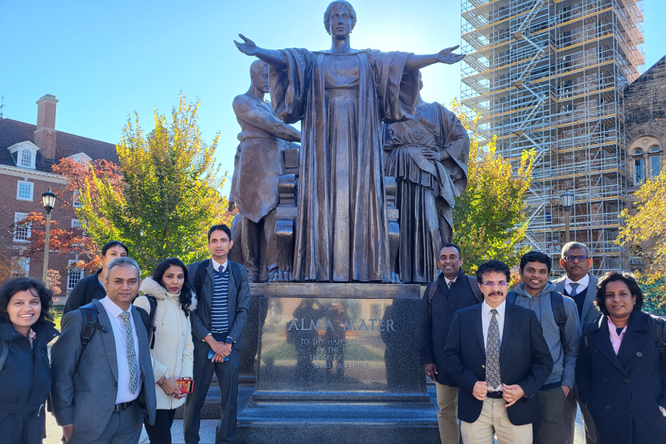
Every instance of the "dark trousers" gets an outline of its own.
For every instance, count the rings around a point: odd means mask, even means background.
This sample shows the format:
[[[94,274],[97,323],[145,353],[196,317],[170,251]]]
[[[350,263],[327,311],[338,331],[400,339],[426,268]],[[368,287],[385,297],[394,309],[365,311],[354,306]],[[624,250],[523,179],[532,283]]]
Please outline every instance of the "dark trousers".
[[[171,409],[169,410],[156,410],[155,424],[151,426],[147,421],[144,421],[144,426],[148,435],[151,444],[172,444],[171,429],[175,415],[175,409]]]
[[[98,444],[102,443],[109,444],[121,444],[138,443],[140,438],[142,429],[143,411],[135,402],[132,406],[123,411],[113,413],[101,435],[93,439],[88,436],[77,434],[76,424],[74,424],[73,435],[67,444]]]
[[[599,442],[597,438],[596,431],[592,417],[587,407],[580,401],[577,384],[566,398],[563,411],[562,428],[562,444],[574,444],[575,425],[577,413],[577,407],[580,407],[585,429],[586,444],[595,444]]]
[[[564,391],[558,386],[547,390],[541,390],[537,392],[542,414],[542,418],[533,424],[533,444],[561,444],[561,426],[565,397]]]
[[[215,371],[220,389],[221,411],[221,423],[216,436],[216,444],[229,443],[234,442],[236,437],[237,402],[238,394],[238,385],[240,354],[239,350],[233,349],[228,362],[214,363],[207,358],[210,347],[205,342],[195,341],[193,378],[194,382],[194,392],[187,396],[184,415],[184,436],[186,444],[198,444],[200,439],[199,434],[201,416],[200,412],[205,402],[213,373]]]

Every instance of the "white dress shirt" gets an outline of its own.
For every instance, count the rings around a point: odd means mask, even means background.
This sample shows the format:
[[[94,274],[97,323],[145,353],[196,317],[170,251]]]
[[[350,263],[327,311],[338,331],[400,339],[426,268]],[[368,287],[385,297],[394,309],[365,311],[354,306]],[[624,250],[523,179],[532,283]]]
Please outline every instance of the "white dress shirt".
[[[226,269],[228,264],[228,260],[224,260],[226,261],[222,264],[221,264],[217,262],[213,259],[211,258],[214,270],[217,272],[224,272]],[[220,268],[221,266],[221,270]]]
[[[485,348],[487,346],[488,332],[490,324],[493,315],[490,311],[493,309],[485,301],[481,303],[482,313],[482,328]],[[496,309],[498,313],[495,315],[498,325],[500,340],[500,347],[503,336],[504,321],[505,317],[506,301],[503,301]],[[488,391],[504,391],[501,383],[499,387],[488,387]]]
[[[449,280],[445,275],[445,281],[448,287],[450,288],[452,284],[456,283],[457,277],[452,280]]]
[[[576,290],[577,295],[583,291],[589,286],[590,278],[589,274],[586,274],[583,278],[578,281],[573,281],[567,276],[565,279],[565,289],[568,294],[572,293],[571,283],[575,283],[579,284]]]
[[[135,400],[138,396],[141,390],[142,383],[140,362],[139,358],[139,342],[136,328],[131,309],[129,311],[131,325],[134,338],[135,353],[137,364],[137,368],[138,384],[136,393],[132,393],[130,389],[130,372],[127,354],[127,339],[124,321],[119,315],[124,311],[118,306],[107,296],[100,300],[107,313],[111,322],[115,344],[118,369],[118,384],[116,400],[116,404],[128,402]]]

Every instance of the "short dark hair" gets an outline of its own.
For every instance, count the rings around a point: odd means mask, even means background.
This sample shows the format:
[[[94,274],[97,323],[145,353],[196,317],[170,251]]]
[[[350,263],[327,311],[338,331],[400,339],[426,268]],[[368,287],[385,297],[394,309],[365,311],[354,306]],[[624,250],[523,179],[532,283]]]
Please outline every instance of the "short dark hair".
[[[52,321],[52,314],[49,312],[52,305],[52,296],[50,291],[40,282],[34,279],[27,277],[23,277],[13,279],[5,283],[0,292],[0,321],[5,322],[10,322],[9,316],[7,312],[7,307],[12,297],[19,292],[34,289],[37,293],[40,299],[41,305],[41,312],[37,322],[44,320],[48,321]]]
[[[129,252],[128,248],[125,244],[120,241],[115,240],[113,241],[108,242],[102,247],[101,252],[102,256],[105,256],[108,250],[113,247],[118,246],[124,248],[128,256],[129,256]]]
[[[174,266],[180,267],[183,271],[184,277],[184,283],[179,297],[179,301],[182,309],[187,313],[189,309],[188,308],[192,301],[192,290],[189,285],[188,270],[183,261],[176,257],[172,257],[166,259],[159,263],[157,267],[154,269],[152,277],[154,281],[164,287],[162,280],[165,272],[169,267]]]
[[[215,231],[219,230],[224,231],[228,236],[230,241],[231,240],[232,240],[231,230],[230,229],[227,225],[223,224],[218,224],[210,227],[208,233],[208,242],[210,242],[210,238],[212,233]]]
[[[330,21],[334,6],[340,5],[344,6],[348,11],[351,18],[351,30],[353,30],[356,24],[357,20],[357,16],[355,11],[353,7],[349,2],[341,0],[330,2],[327,8],[324,15],[324,24],[327,32],[330,34]]]
[[[537,262],[544,263],[547,267],[548,273],[550,274],[552,263],[551,258],[546,254],[539,251],[530,251],[521,257],[520,264],[521,273],[527,263],[532,262]]]
[[[477,270],[476,275],[478,283],[483,283],[483,275],[492,272],[497,272],[504,273],[506,277],[507,283],[511,280],[510,272],[510,268],[504,262],[496,260],[490,260],[480,265]]]
[[[614,271],[606,273],[603,277],[599,279],[597,286],[596,299],[597,306],[604,316],[608,316],[609,314],[605,304],[606,294],[606,287],[608,283],[616,281],[621,281],[626,284],[632,296],[636,296],[636,302],[633,308],[634,311],[641,311],[643,306],[644,298],[643,293],[633,274],[625,271],[621,272]]]
[[[450,242],[443,244],[439,251],[440,255],[443,248],[454,248],[458,251],[459,257],[460,258],[462,258],[461,250],[459,246],[458,245]]]

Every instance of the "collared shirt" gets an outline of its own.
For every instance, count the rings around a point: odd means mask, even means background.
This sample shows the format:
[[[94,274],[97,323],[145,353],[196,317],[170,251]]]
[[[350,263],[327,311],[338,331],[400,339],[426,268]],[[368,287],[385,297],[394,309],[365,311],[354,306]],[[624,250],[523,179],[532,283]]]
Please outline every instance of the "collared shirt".
[[[214,270],[217,272],[225,272],[228,264],[228,260],[224,260],[226,261],[222,264],[221,264],[217,262],[212,258],[211,259]],[[220,269],[221,266],[221,271]]]
[[[444,276],[445,281],[448,287],[450,288],[456,281],[458,276],[452,280],[450,280]]]
[[[484,340],[484,346],[487,344],[488,332],[492,315],[490,312],[493,309],[484,301],[481,306],[482,312],[482,328]],[[498,313],[496,316],[499,329],[500,341],[500,345],[503,337],[503,331],[506,305],[506,301],[503,301],[496,309]]]
[[[111,322],[115,344],[118,370],[118,383],[116,400],[116,404],[133,401],[137,398],[141,390],[142,383],[139,350],[139,342],[137,334],[136,325],[133,318],[131,308],[129,311],[129,316],[132,327],[132,332],[134,337],[135,355],[137,366],[138,386],[135,394],[130,391],[130,372],[127,354],[127,338],[124,321],[119,315],[124,311],[106,296],[99,301],[104,307]]]
[[[565,279],[565,289],[567,294],[571,294],[572,290],[571,283],[575,283],[579,284],[576,290],[577,294],[583,291],[589,286],[590,278],[589,274],[586,274],[583,278],[578,281],[573,281],[567,276]]]
[[[617,328],[608,316],[608,324],[610,339],[613,349],[616,355],[618,354],[621,344],[627,329],[627,326],[624,327],[618,335]]]

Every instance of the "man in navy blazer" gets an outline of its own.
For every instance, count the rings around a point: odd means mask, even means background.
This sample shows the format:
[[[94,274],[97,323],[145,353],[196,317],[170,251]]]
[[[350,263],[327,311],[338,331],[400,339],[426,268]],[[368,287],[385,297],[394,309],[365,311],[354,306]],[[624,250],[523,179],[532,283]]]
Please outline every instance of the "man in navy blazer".
[[[535,395],[552,371],[553,362],[539,322],[534,312],[505,302],[511,272],[507,265],[499,261],[491,260],[479,266],[477,273],[478,283],[484,295],[484,302],[457,312],[453,320],[444,351],[446,368],[459,385],[458,417],[462,421],[461,430],[465,444],[486,444],[492,441],[496,432],[499,444],[532,444],[532,423],[540,419],[540,408],[538,399]],[[489,387],[487,380],[500,380],[497,384]],[[494,377],[488,369],[498,369]]]

